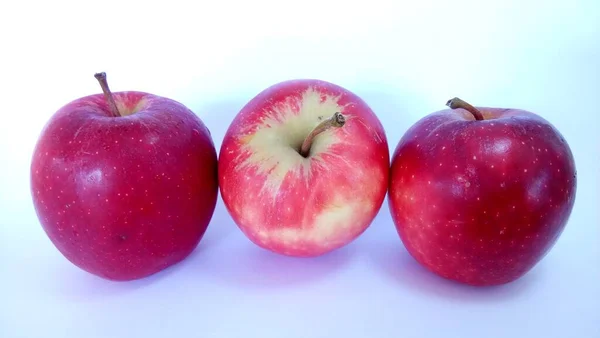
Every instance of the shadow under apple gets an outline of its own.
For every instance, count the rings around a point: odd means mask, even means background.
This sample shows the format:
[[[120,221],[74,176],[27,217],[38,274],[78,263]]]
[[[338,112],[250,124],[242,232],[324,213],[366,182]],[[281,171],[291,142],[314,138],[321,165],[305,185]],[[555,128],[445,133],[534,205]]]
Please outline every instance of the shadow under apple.
[[[396,243],[388,243],[374,246],[370,253],[370,257],[376,270],[380,272],[398,285],[423,294],[427,296],[439,297],[449,300],[464,302],[478,302],[483,303],[508,301],[522,296],[535,285],[543,272],[539,266],[535,268],[518,280],[503,285],[484,287],[478,287],[463,284],[438,276],[421,265],[403,248],[401,242]]]
[[[337,272],[350,262],[354,254],[352,248],[344,247],[318,257],[291,257],[270,252],[255,245],[243,236],[240,230],[239,236],[226,247],[222,247],[216,252],[197,260],[194,268],[202,277],[215,279],[220,283],[224,283],[242,289],[267,289],[293,287],[321,280]]]
[[[59,295],[60,299],[66,299],[76,302],[86,302],[103,300],[109,297],[116,297],[138,291],[151,285],[171,274],[173,269],[169,268],[145,278],[129,281],[114,281],[105,279],[87,272],[73,265],[67,261],[59,261],[55,260],[56,264],[49,264],[47,273],[52,278],[46,278],[46,287],[54,289],[51,293]]]

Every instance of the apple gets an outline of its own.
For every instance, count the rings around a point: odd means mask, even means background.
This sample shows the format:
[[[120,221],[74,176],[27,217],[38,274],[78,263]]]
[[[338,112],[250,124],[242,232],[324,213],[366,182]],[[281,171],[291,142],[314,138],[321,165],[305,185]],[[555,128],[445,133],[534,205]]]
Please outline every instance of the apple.
[[[281,255],[300,257],[315,257],[342,247],[353,241],[367,229],[381,207],[386,193],[389,174],[389,149],[384,129],[377,116],[361,98],[340,86],[325,81],[313,79],[298,79],[280,82],[265,89],[249,101],[234,118],[225,134],[219,156],[219,184],[222,198],[229,213],[242,232],[257,246]]]
[[[194,250],[205,232],[214,211],[218,190],[217,163],[216,150],[209,131],[200,119],[185,106],[171,99],[137,91],[110,92],[104,72],[96,75],[104,93],[79,98],[60,108],[45,125],[35,147],[30,168],[31,190],[34,207],[41,225],[54,246],[73,264],[90,273],[109,280],[122,281],[144,278],[182,261]]]
[[[451,108],[432,113],[415,123],[400,140],[392,156],[389,192],[389,204],[392,218],[402,242],[411,256],[420,264],[439,276],[461,283],[477,286],[485,286],[505,284],[520,278],[533,268],[552,248],[565,227],[573,207],[576,193],[576,170],[573,156],[567,142],[555,127],[537,114],[520,109],[475,107],[455,97],[446,104]]]

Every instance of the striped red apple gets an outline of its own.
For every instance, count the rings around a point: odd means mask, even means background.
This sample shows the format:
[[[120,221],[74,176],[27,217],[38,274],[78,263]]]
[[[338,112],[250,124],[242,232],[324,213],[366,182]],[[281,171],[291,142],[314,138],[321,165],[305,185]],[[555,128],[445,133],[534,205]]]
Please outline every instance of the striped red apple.
[[[262,91],[245,105],[233,120],[224,137],[219,157],[219,183],[223,200],[234,221],[251,241],[262,248],[284,255],[308,257],[321,255],[342,247],[354,240],[369,227],[381,206],[387,191],[389,164],[389,149],[384,129],[377,116],[361,98],[340,86],[320,80],[303,79],[280,82]]]

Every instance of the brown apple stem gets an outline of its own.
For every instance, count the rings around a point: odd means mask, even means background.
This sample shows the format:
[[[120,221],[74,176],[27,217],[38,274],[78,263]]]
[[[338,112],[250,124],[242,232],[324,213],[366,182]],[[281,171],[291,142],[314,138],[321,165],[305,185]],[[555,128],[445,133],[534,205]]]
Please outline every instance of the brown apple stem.
[[[470,104],[463,100],[457,97],[454,98],[447,101],[446,105],[452,109],[454,109],[461,108],[466,110],[472,114],[475,118],[477,120],[484,120],[483,114],[476,108]]]
[[[303,142],[301,146],[300,153],[303,157],[307,157],[310,151],[314,138],[319,134],[333,127],[342,127],[346,121],[344,116],[340,112],[336,112],[333,116],[323,121],[316,126],[308,135]]]
[[[120,117],[121,115],[117,107],[116,103],[107,83],[106,74],[105,72],[99,72],[101,73],[96,73],[94,76],[98,81],[101,87],[104,94],[106,100],[109,106],[111,112],[114,117]]]

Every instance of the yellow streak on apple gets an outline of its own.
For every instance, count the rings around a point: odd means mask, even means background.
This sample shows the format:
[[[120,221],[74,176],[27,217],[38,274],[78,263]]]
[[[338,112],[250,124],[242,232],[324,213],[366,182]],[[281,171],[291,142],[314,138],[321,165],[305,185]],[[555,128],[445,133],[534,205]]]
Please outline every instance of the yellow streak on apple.
[[[127,116],[139,111],[143,109],[147,104],[147,100],[144,98],[139,101],[135,106],[131,108],[125,105],[125,103],[121,97],[117,96],[115,98],[115,102],[119,111],[122,117],[123,116]]]
[[[305,138],[322,119],[330,118],[336,112],[343,112],[344,107],[338,104],[338,97],[327,95],[321,103],[321,92],[311,88],[304,92],[298,105],[301,109],[295,114],[292,102],[287,102],[275,107],[262,122],[254,132],[243,137],[243,151],[251,154],[248,158],[237,166],[237,170],[249,167],[256,168],[259,174],[268,174],[263,190],[267,190],[275,197],[286,175],[292,170],[303,170],[303,176],[306,180],[310,179],[311,166],[322,160],[321,155],[327,152],[328,147],[338,141],[333,130],[328,130],[316,136],[312,145],[310,156],[306,158],[300,155],[298,151]]]
[[[361,215],[365,215],[373,208],[373,204],[368,201],[354,200],[348,200],[347,197],[335,197],[341,203],[333,203],[325,207],[316,217],[311,227],[287,228],[284,227],[267,231],[260,229],[256,234],[260,242],[264,245],[268,246],[271,244],[285,244],[290,250],[283,254],[292,254],[291,250],[298,250],[303,251],[303,244],[320,247],[327,250],[328,249],[340,246],[361,232],[362,228]]]

